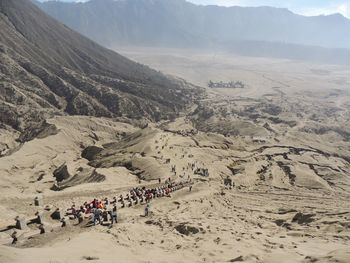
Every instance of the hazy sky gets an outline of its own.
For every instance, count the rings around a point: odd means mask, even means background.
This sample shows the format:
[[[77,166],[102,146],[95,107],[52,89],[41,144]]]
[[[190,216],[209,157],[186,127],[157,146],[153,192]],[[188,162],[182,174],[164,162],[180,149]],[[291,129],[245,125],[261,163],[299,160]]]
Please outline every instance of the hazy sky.
[[[241,6],[260,6],[264,5],[278,7],[282,7],[287,8],[296,13],[306,15],[314,15],[327,14],[340,13],[349,18],[350,18],[350,0],[187,0],[197,4],[212,4],[226,6],[238,5]],[[60,0],[63,1],[70,1],[83,2],[88,0]]]
[[[350,17],[350,0],[189,0],[192,2],[199,4],[214,4],[228,6],[232,5],[249,6],[258,6],[265,5],[279,7],[284,7],[289,9],[297,13],[307,15],[314,15],[325,14],[340,13],[345,16]]]

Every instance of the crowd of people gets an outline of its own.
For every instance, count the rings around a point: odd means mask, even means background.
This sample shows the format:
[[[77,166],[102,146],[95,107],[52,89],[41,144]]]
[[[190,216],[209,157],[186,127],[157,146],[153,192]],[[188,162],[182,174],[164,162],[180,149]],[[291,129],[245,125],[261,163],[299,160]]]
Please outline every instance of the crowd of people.
[[[190,192],[192,188],[190,179],[179,182],[172,182],[169,178],[164,184],[153,188],[139,187],[134,187],[127,193],[118,197],[114,196],[112,200],[105,198],[101,200],[95,199],[89,202],[86,202],[77,208],[74,203],[67,211],[67,215],[74,219],[78,219],[78,223],[83,222],[83,216],[90,216],[90,221],[93,225],[106,223],[110,222],[110,226],[118,222],[118,209],[120,208],[131,207],[140,204],[145,204],[144,216],[148,216],[150,212],[150,202],[152,199],[164,197],[170,197],[171,193],[180,189],[186,186],[189,186]],[[66,226],[66,221],[62,222],[62,226]]]
[[[144,215],[145,217],[149,216],[151,208],[150,203],[152,199],[164,197],[171,197],[171,193],[188,186],[190,192],[192,189],[192,182],[190,178],[179,182],[172,182],[170,178],[168,178],[163,185],[159,179],[159,186],[150,188],[142,187],[135,187],[131,189],[124,195],[121,194],[119,197],[114,196],[110,201],[107,197],[101,200],[96,199],[96,198],[77,207],[74,202],[66,212],[66,215],[71,219],[77,219],[79,225],[84,221],[84,217],[89,217],[89,224],[92,225],[100,224],[101,225],[106,224],[110,226],[118,222],[118,209],[126,207],[131,207],[140,204],[145,205],[144,210]],[[15,231],[11,234],[12,244],[16,244],[18,241],[17,231]],[[40,230],[40,234],[45,234],[46,232],[43,224],[40,220],[38,228]],[[65,217],[60,219],[61,227],[66,227],[67,223]],[[57,208],[56,212],[60,210]]]

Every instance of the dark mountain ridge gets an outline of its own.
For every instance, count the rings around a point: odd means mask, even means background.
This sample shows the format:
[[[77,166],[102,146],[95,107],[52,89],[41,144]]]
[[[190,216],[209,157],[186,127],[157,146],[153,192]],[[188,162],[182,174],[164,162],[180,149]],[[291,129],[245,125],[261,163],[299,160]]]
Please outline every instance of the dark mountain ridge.
[[[89,40],[48,16],[28,0],[8,0],[0,2],[0,121],[2,128],[9,127],[21,133],[20,141],[30,140],[48,127],[44,118],[57,114],[71,114],[113,117],[144,118],[151,120],[157,120],[174,116],[190,102],[198,90],[187,86],[183,81],[172,79],[150,68],[134,62]]]

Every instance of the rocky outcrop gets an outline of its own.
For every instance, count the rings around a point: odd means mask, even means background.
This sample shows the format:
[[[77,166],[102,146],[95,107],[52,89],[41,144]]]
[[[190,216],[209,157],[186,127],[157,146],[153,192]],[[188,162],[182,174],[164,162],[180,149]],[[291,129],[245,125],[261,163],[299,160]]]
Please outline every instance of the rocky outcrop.
[[[68,168],[66,164],[62,164],[61,166],[56,169],[53,173],[53,175],[56,179],[56,180],[58,183],[63,181],[66,180],[71,177],[71,176],[68,171]]]
[[[191,226],[190,226],[185,223],[182,223],[180,224],[176,226],[175,225],[175,230],[181,234],[184,235],[188,236],[191,235],[199,233],[201,230],[198,228]]]
[[[101,152],[102,150],[103,152],[103,148],[102,148],[95,146],[89,146],[85,148],[82,152],[81,156],[89,161],[93,160],[95,156]]]
[[[300,212],[298,213],[293,217],[292,222],[295,223],[302,224],[306,224],[310,223],[314,221],[315,214],[304,214]]]
[[[62,181],[57,180],[57,181],[51,188],[51,190],[56,191],[61,191],[67,188],[87,183],[97,183],[105,181],[106,177],[103,175],[98,173],[95,169],[79,167],[74,175],[71,176],[69,173],[66,165],[64,165],[58,168],[61,170],[57,174],[61,177],[56,177],[56,179],[65,177],[66,179],[60,180]]]

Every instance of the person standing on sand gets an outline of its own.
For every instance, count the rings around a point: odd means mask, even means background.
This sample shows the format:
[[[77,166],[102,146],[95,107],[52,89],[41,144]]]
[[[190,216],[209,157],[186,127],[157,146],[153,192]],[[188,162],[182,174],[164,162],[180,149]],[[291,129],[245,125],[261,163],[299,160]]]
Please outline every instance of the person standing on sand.
[[[116,204],[115,204],[112,209],[111,212],[111,223],[113,226],[114,221],[116,223],[118,223],[117,211],[117,207]]]
[[[18,240],[17,236],[17,232],[15,231],[14,231],[11,236],[13,240],[12,243],[12,245],[15,245],[16,244]]]
[[[145,216],[146,218],[149,214],[150,210],[150,203],[148,202],[145,207]]]
[[[96,208],[93,213],[93,216],[94,226],[96,225],[96,221],[98,220],[100,225],[101,223],[101,210],[97,208]]]
[[[189,192],[193,191],[192,190],[192,185],[190,185],[189,188]]]
[[[60,222],[62,223],[61,226],[62,227],[66,227],[66,222],[64,217],[63,217]]]
[[[82,212],[79,211],[77,214],[78,224],[81,224],[82,223],[84,219],[83,218]]]
[[[40,234],[45,234],[45,232],[46,232],[43,224],[40,224],[39,226]]]

